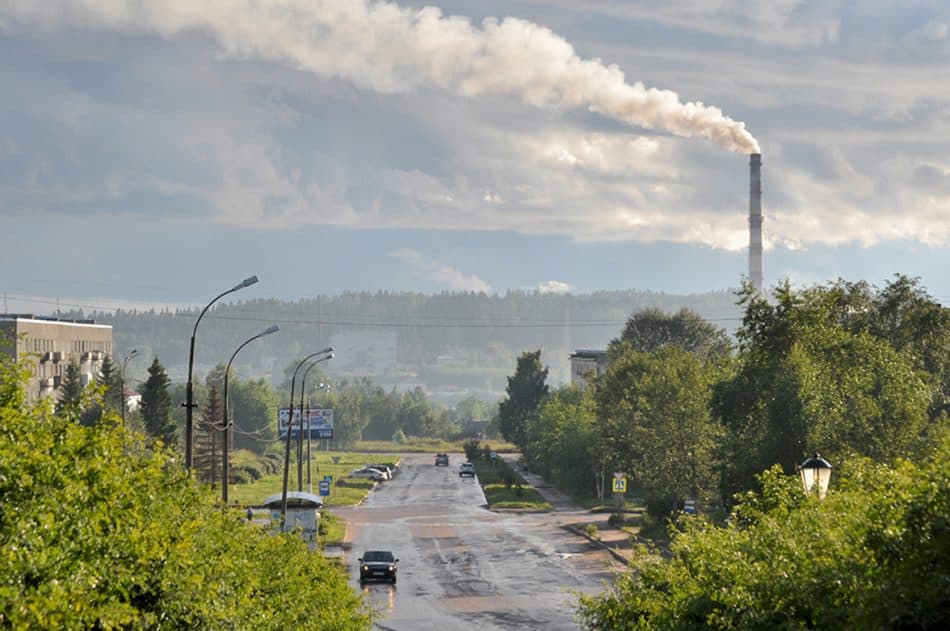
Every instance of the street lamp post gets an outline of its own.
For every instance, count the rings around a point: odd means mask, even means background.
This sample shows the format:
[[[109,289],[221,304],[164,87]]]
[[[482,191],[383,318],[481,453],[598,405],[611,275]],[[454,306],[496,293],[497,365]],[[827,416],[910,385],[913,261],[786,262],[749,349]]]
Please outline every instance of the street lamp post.
[[[138,354],[137,349],[132,349],[125,357],[122,362],[120,369],[120,386],[121,408],[121,417],[122,427],[125,428],[126,416],[125,378],[125,372],[127,364],[131,358]]]
[[[291,431],[293,423],[293,407],[295,388],[295,381],[297,373],[303,364],[311,359],[320,355],[332,355],[333,347],[328,347],[320,351],[310,354],[298,363],[293,374],[288,418],[283,481],[282,490],[281,513],[281,531],[283,531],[286,522],[287,500],[289,472],[289,466],[291,443]]]
[[[824,459],[816,452],[813,456],[807,459],[799,465],[799,470],[806,495],[817,492],[819,499],[824,499],[826,495],[830,480],[832,471],[832,466],[828,461]]]
[[[186,385],[186,402],[182,404],[186,409],[185,448],[185,461],[186,469],[190,471],[192,467],[193,410],[196,405],[193,399],[193,368],[196,332],[201,319],[210,307],[218,300],[228,294],[250,286],[258,282],[258,277],[254,275],[242,281],[230,289],[220,294],[213,299],[204,307],[195,323],[190,341],[190,349],[188,367],[188,377]]]
[[[231,365],[238,352],[251,342],[255,340],[280,330],[276,324],[248,339],[237,348],[232,355],[227,364],[224,376],[223,409],[223,450],[222,477],[223,481],[222,488],[222,497],[224,505],[227,506],[228,502],[229,474],[229,429],[231,424],[228,413],[228,380]]]
[[[303,411],[304,395],[306,391],[305,383],[307,375],[312,368],[322,362],[331,359],[334,355],[330,354],[311,363],[307,368],[303,374],[299,408],[301,423],[301,432],[303,428],[303,422],[304,416]],[[311,450],[310,452],[312,430],[308,413],[307,422],[307,470],[308,492],[312,492],[310,472],[310,466]],[[298,436],[298,491],[302,491],[302,445],[299,433]]]

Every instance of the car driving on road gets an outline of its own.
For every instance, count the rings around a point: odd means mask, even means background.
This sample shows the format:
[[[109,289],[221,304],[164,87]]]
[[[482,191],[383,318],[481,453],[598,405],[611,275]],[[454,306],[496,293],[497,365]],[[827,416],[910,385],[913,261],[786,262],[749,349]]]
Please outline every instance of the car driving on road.
[[[449,458],[447,454],[443,453],[438,453],[435,457],[435,466],[449,466]]]
[[[474,465],[470,462],[465,462],[460,465],[459,474],[460,477],[464,477],[468,476],[471,477],[475,477],[475,470]]]
[[[398,561],[391,551],[373,550],[364,552],[362,556],[358,560],[360,564],[360,583],[364,583],[371,580],[387,580],[395,584],[397,579]]]

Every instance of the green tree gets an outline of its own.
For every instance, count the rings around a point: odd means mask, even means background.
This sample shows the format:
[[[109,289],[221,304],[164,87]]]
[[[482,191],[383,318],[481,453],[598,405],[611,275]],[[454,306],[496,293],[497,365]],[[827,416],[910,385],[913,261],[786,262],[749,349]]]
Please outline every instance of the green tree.
[[[717,487],[715,452],[722,433],[710,414],[711,388],[718,374],[694,355],[674,344],[646,353],[629,350],[614,359],[598,386],[596,393],[599,450],[606,463],[628,473],[641,486],[652,514],[667,515],[685,497],[712,497]]]
[[[277,414],[279,395],[265,379],[247,380],[229,379],[229,393],[230,397],[229,410],[233,423],[232,432],[235,449],[247,449],[259,455],[264,453],[277,437]]]
[[[525,352],[518,358],[515,375],[508,377],[507,396],[499,403],[499,426],[502,436],[520,448],[525,457],[530,458],[530,447],[528,443],[528,427],[530,420],[537,412],[548,394],[549,389],[546,383],[548,371],[540,362],[541,350],[533,352]]]
[[[68,408],[76,412],[80,411],[84,389],[81,377],[81,369],[78,362],[72,359],[67,364],[62,380],[59,387],[59,393],[57,405],[57,411],[60,412]]]
[[[621,576],[608,591],[598,596],[580,596],[579,616],[584,628],[602,631],[640,629],[937,629],[950,623],[950,540],[946,516],[950,514],[950,441],[943,437],[934,451],[917,465],[902,459],[890,467],[859,458],[836,465],[836,482],[824,501],[803,495],[798,476],[787,476],[776,465],[760,477],[761,494],[746,493],[728,526],[716,527],[699,518],[682,518],[666,555],[642,549],[634,564],[635,571]]]
[[[121,376],[115,364],[107,353],[103,359],[98,375],[96,377],[97,384],[104,389],[103,402],[105,410],[118,412],[121,416],[121,407],[123,399]]]
[[[658,350],[670,345],[676,345],[704,360],[723,358],[729,355],[731,346],[728,336],[723,330],[714,326],[695,313],[685,308],[670,316],[657,308],[648,308],[635,313],[629,318],[619,339],[612,340],[611,347],[615,347],[625,342],[634,350],[644,352]]]
[[[171,417],[171,398],[169,394],[170,379],[156,356],[148,370],[149,376],[145,383],[140,386],[139,392],[142,396],[141,405],[141,413],[147,433],[154,438],[160,439],[166,447],[172,448],[177,445],[177,433],[176,426]]]
[[[713,401],[714,414],[730,432],[724,443],[723,489],[725,496],[752,486],[755,473],[778,462],[789,474],[805,453],[818,450],[836,458],[853,451],[882,461],[919,450],[929,429],[927,409],[932,393],[906,354],[896,350],[885,340],[849,325],[840,297],[821,289],[793,292],[787,283],[776,288],[774,305],[751,291],[742,296],[746,309],[742,327],[738,330],[739,353],[734,374],[716,385]]]
[[[71,417],[51,414],[46,406],[29,404],[23,390],[27,376],[22,367],[0,358],[0,534],[3,544],[0,556],[0,627],[15,629],[275,629],[302,628],[350,631],[369,629],[373,615],[348,583],[345,568],[313,552],[294,534],[276,534],[246,525],[239,511],[221,510],[215,499],[164,450],[149,449],[142,435],[120,430],[115,414],[106,411],[106,421],[93,427],[78,426]]]
[[[601,470],[601,459],[595,449],[595,412],[590,388],[584,393],[572,386],[564,386],[551,393],[529,425],[529,437],[532,468],[561,488],[576,494],[590,494],[595,488],[596,479]]]
[[[209,390],[200,419],[195,425],[193,467],[199,479],[213,486],[217,484],[219,477],[221,454],[220,446],[222,441],[223,411],[217,383],[209,378]]]

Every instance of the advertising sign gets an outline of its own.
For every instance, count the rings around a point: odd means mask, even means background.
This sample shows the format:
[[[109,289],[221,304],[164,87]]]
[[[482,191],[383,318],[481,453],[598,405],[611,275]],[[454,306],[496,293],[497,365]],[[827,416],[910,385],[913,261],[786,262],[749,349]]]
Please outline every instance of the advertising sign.
[[[329,481],[325,480],[321,480],[319,483],[319,494],[322,496],[330,496],[330,489],[331,485]]]
[[[312,439],[333,439],[333,409],[319,408],[317,409],[304,410],[304,419],[303,436],[307,437],[308,430]],[[287,434],[290,409],[281,407],[278,412],[278,430],[281,438],[285,438]],[[297,437],[300,432],[300,409],[294,408],[291,431],[291,437]]]

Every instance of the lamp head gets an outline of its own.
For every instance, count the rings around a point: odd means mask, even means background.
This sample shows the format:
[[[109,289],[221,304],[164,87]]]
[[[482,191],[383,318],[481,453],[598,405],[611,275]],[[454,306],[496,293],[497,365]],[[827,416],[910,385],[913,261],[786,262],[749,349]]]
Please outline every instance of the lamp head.
[[[231,290],[234,291],[245,288],[258,282],[259,282],[258,277],[254,275],[242,281]]]
[[[832,469],[832,465],[817,453],[813,456],[807,459],[799,465],[799,469],[802,480],[804,490],[807,495],[817,491],[819,499],[824,499],[829,485]]]
[[[261,333],[261,335],[268,335],[275,332],[279,331],[279,325],[275,324],[270,327]]]

